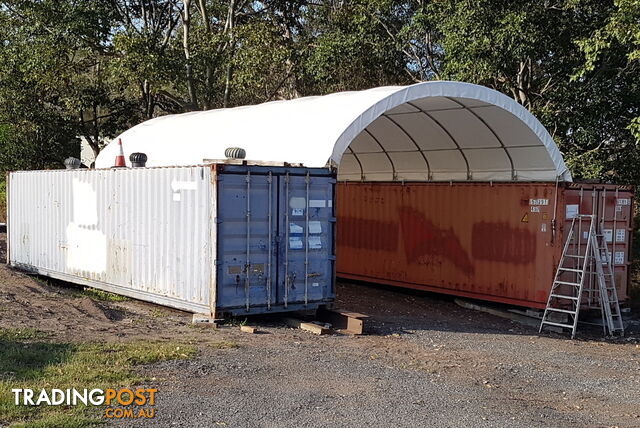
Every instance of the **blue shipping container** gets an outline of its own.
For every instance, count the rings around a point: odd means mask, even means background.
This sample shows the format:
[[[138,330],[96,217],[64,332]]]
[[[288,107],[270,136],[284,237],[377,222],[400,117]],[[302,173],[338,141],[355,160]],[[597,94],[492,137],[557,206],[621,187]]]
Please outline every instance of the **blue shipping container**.
[[[243,165],[240,161],[191,167],[131,168],[92,170],[23,171],[10,173],[8,184],[8,260],[11,265],[26,271],[69,281],[192,312],[208,313],[213,316],[256,314],[309,309],[332,303],[335,295],[335,217],[334,204],[335,172],[329,169],[286,166]]]

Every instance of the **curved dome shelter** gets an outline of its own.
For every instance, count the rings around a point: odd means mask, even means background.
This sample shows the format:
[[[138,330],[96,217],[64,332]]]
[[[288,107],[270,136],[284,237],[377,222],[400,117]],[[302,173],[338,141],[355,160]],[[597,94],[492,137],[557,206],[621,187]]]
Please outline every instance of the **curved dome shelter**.
[[[406,86],[383,87],[355,92],[348,92],[247,106],[164,116],[142,123],[120,134],[128,163],[128,155],[133,152],[146,152],[149,166],[194,165],[212,159],[223,159],[225,149],[231,146],[245,148],[249,160],[301,163],[308,167],[337,166],[339,180],[371,181],[571,181],[571,176],[553,139],[539,121],[523,107],[505,95],[482,86],[462,82],[435,81]],[[98,168],[111,167],[118,150],[117,144],[111,143],[99,155],[96,162]]]

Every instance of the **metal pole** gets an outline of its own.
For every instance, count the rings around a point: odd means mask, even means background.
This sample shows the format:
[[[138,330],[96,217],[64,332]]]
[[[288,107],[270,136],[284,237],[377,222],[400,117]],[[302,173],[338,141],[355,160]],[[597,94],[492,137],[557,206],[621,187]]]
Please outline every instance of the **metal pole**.
[[[250,202],[250,171],[248,171],[246,178],[247,187],[246,194],[247,203],[246,208],[246,247],[245,284],[245,288],[246,310],[249,311],[250,303],[250,272],[251,268],[250,255],[250,223],[251,219]]]
[[[285,260],[284,264],[285,272],[284,307],[287,308],[288,304],[289,280],[289,253],[288,255],[290,242],[289,241],[289,231],[290,227],[289,220],[289,181],[290,179],[288,171],[285,175]]]
[[[269,200],[268,205],[268,260],[267,283],[267,309],[270,310],[271,308],[271,298],[272,288],[271,284],[272,280],[272,248],[273,244],[272,229],[272,203],[273,195],[272,184],[273,178],[270,170],[267,178],[269,186],[268,199]]]
[[[308,270],[309,240],[309,201],[310,175],[307,171],[305,182],[306,180],[306,200],[305,223],[305,279],[304,287],[305,285],[304,297],[305,307],[308,303]]]

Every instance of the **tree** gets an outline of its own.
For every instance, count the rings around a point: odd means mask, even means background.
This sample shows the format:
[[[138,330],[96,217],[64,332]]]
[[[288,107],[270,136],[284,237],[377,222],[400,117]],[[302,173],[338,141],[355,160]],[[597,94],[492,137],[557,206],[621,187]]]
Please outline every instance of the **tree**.
[[[640,173],[631,161],[639,159],[637,143],[627,128],[637,111],[640,97],[636,68],[628,66],[629,57],[620,47],[608,50],[606,55],[598,55],[598,66],[594,58],[603,43],[597,41],[602,28],[621,20],[615,16],[621,11],[612,1],[584,0],[511,2],[506,0],[445,0],[429,3],[427,16],[431,26],[437,29],[444,54],[442,62],[442,77],[477,83],[488,86],[510,95],[538,116],[557,141],[576,177],[638,182]],[[629,14],[625,10],[623,22],[628,23]],[[579,48],[587,49],[586,64],[584,54]]]

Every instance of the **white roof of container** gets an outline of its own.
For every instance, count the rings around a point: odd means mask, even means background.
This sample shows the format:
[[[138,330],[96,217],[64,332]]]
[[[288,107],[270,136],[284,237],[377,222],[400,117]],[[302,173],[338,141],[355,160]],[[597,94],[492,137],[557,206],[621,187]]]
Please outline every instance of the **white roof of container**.
[[[389,181],[393,180],[424,181],[571,181],[571,176],[552,137],[538,120],[522,106],[504,94],[485,87],[467,83],[444,81],[435,81],[406,86],[381,87],[357,92],[348,92],[247,106],[164,116],[151,119],[120,134],[128,164],[128,155],[133,152],[145,152],[148,157],[147,166],[199,165],[209,159],[223,159],[227,147],[243,147],[249,160],[298,163],[311,167],[322,167],[328,164],[338,165],[339,180]],[[117,137],[97,158],[96,168],[112,167],[117,151]]]

